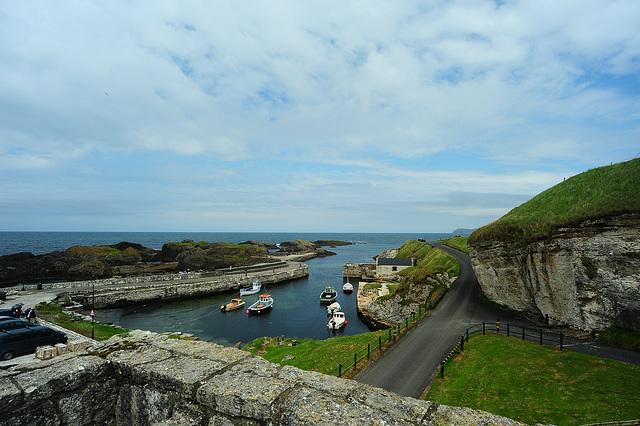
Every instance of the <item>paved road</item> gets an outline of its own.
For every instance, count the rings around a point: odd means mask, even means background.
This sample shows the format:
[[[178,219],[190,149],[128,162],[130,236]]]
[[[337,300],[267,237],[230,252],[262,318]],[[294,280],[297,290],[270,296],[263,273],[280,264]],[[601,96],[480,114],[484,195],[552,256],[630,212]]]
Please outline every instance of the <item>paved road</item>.
[[[526,321],[521,318],[486,305],[479,298],[480,288],[472,268],[469,256],[454,249],[435,243],[433,244],[452,255],[460,263],[460,275],[453,283],[450,290],[433,312],[412,329],[385,353],[383,357],[371,364],[355,377],[357,381],[386,389],[403,396],[420,397],[430,382],[440,364],[447,356],[452,348],[459,342],[462,335],[471,324],[501,320],[519,324]]]

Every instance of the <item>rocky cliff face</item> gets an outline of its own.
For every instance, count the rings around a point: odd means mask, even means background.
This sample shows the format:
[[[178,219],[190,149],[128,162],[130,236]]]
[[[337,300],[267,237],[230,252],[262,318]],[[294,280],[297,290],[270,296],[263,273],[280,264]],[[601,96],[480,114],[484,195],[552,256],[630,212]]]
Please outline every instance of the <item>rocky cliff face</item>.
[[[397,291],[392,297],[379,297],[385,295],[380,293],[380,289],[375,288],[371,289],[366,289],[360,288],[358,294],[358,312],[362,317],[363,321],[375,328],[385,328],[394,327],[419,310],[420,305],[424,305],[434,288],[439,284],[443,284],[449,287],[451,283],[446,274],[438,274],[436,278],[427,278],[427,283],[421,283],[411,284],[404,290]],[[397,277],[397,282],[400,282],[400,277]]]
[[[558,229],[550,238],[519,247],[499,242],[480,243],[469,247],[473,268],[484,293],[489,299],[540,320],[548,315],[590,330],[602,330],[614,325],[640,332],[640,214],[628,214],[615,217],[585,222],[575,227]]]

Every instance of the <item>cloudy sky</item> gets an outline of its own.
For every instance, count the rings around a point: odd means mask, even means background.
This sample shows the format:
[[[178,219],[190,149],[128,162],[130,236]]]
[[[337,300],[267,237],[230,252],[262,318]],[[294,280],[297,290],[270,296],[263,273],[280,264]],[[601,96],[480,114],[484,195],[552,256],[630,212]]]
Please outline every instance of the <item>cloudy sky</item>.
[[[450,232],[459,227],[474,228],[494,220],[540,192],[579,172],[640,156],[640,1],[625,1],[490,1],[486,0],[410,1],[55,1],[2,1],[0,10],[0,230],[117,231]]]

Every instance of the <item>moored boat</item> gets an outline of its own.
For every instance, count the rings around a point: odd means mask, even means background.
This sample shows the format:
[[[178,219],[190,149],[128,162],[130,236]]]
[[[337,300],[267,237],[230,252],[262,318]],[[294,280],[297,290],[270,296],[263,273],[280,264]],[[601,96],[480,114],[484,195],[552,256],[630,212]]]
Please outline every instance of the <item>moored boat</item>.
[[[341,307],[339,303],[337,302],[332,302],[327,308],[327,312],[330,317],[334,312],[336,312],[341,311]]]
[[[337,296],[337,291],[331,286],[326,286],[325,290],[321,293],[320,298],[321,303],[330,303],[334,302]]]
[[[235,298],[230,300],[230,302],[226,304],[221,306],[221,311],[229,311],[241,308],[245,305],[245,301],[244,301],[240,298]]]
[[[254,281],[251,287],[240,289],[240,295],[243,296],[249,295],[256,294],[260,292],[262,287],[260,281]]]
[[[341,328],[347,324],[346,318],[344,313],[342,312],[334,312],[327,326],[329,329],[336,330]]]
[[[352,293],[354,288],[353,289],[353,285],[351,283],[347,281],[347,282],[343,284],[343,292],[346,293]]]
[[[258,301],[251,305],[247,310],[247,314],[256,313],[261,313],[273,307],[273,298],[268,294],[265,293],[260,295]]]

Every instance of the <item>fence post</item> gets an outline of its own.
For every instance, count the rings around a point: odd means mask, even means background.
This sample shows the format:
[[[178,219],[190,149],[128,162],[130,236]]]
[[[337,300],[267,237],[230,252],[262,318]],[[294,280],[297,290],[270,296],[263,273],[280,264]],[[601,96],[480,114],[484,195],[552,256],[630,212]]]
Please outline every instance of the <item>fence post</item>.
[[[408,328],[408,323],[409,325],[408,318],[409,317],[406,317],[405,322],[405,328],[409,329]]]
[[[461,351],[465,350],[464,349],[464,333],[461,337],[460,342],[461,347]]]
[[[560,333],[560,349],[562,352],[563,348],[563,335],[564,334]]]
[[[469,330],[467,327],[466,334],[466,339],[468,343],[469,340]]]
[[[544,344],[542,343],[543,341],[543,336],[542,329],[540,329],[540,345]]]
[[[483,327],[483,335],[487,334],[485,332],[485,322],[482,323]]]
[[[338,377],[341,377],[342,363],[340,363],[339,366]]]
[[[547,313],[545,316],[545,323],[546,327],[549,327],[549,316]]]
[[[368,343],[367,348],[367,359],[369,362],[370,358],[370,343]]]
[[[497,327],[497,334],[500,334],[500,325],[499,318],[497,318],[496,322],[497,326],[496,329]]]
[[[510,325],[511,324],[507,323],[507,336],[510,336]]]
[[[441,378],[444,378],[444,363],[445,365],[444,360],[442,363],[441,361],[440,368]]]
[[[522,340],[525,340],[525,327],[523,324],[522,329]]]
[[[357,371],[357,353],[354,353],[354,371]]]
[[[382,347],[381,336],[380,335],[378,339],[379,341],[378,340],[379,347],[379,351],[382,352]]]

